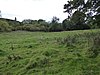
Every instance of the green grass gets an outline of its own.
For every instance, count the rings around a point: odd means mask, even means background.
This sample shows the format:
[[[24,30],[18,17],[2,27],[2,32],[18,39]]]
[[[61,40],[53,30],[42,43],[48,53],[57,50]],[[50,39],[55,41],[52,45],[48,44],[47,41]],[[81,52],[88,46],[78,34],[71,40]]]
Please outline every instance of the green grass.
[[[29,32],[21,31],[5,33],[0,33],[0,75],[100,75],[100,35],[100,29],[95,29],[97,30],[84,30],[74,31],[56,32]]]

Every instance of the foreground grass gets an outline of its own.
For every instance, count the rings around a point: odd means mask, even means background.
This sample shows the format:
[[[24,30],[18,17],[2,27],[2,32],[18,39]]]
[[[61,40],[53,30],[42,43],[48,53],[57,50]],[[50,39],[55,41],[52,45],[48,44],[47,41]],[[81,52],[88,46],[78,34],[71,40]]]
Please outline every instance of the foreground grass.
[[[0,75],[100,75],[100,35],[100,31],[99,29],[97,30],[87,30],[81,31],[83,30],[77,31],[59,32],[25,32],[21,31],[6,33],[0,33]]]

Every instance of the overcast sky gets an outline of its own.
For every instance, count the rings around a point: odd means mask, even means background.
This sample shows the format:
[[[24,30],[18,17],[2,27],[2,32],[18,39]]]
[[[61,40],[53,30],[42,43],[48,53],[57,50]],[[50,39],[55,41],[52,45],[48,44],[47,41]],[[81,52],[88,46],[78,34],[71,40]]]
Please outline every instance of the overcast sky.
[[[64,20],[67,16],[67,13],[63,13],[64,9],[63,10],[63,5],[68,1],[66,0],[0,0],[0,8],[2,15],[3,18],[7,18],[14,19],[16,16],[17,18],[17,20],[22,21],[24,19],[31,19],[35,20],[42,19],[49,21],[50,21],[53,16],[58,16],[56,17],[60,18],[60,21]]]

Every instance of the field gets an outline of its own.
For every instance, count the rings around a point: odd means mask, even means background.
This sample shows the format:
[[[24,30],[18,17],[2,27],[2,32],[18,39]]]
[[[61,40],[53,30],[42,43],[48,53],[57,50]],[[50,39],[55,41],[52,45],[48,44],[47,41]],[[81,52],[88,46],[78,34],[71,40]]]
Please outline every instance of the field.
[[[5,33],[0,33],[0,75],[100,75],[100,29],[97,29],[93,30],[84,30],[72,31],[54,32],[27,32],[23,31],[9,32],[10,33],[4,32]]]

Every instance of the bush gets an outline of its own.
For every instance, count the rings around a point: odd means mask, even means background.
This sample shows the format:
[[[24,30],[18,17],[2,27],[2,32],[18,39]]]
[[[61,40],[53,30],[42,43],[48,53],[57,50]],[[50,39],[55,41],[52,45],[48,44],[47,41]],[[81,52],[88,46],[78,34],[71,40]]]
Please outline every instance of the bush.
[[[8,31],[12,31],[12,27],[10,26],[9,25],[6,21],[0,21],[0,32]]]
[[[52,31],[55,32],[62,31],[63,29],[61,25],[62,24],[56,23],[51,23],[51,24],[48,29],[51,33]]]

